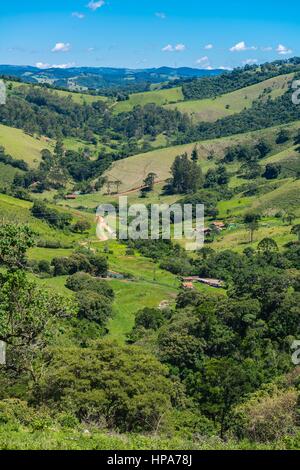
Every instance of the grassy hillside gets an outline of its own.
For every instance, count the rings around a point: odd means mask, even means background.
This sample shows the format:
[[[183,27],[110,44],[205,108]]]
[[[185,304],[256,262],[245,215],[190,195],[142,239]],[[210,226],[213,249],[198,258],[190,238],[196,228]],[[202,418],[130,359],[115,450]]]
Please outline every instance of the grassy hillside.
[[[37,167],[40,160],[40,151],[46,148],[52,149],[53,145],[50,139],[42,138],[35,138],[27,134],[21,130],[6,126],[0,124],[0,145],[3,146],[8,154],[17,159],[21,159],[25,161],[32,167]]]
[[[195,143],[161,149],[133,156],[126,159],[115,162],[112,167],[106,173],[107,179],[123,181],[119,191],[126,191],[137,188],[143,184],[143,181],[149,172],[153,172],[157,174],[158,180],[167,180],[170,176],[170,169],[176,156],[185,152],[191,153],[195,145]],[[200,157],[200,164],[205,172],[209,167],[214,165],[214,160],[208,161],[207,157],[212,150],[215,154],[217,159],[223,157],[225,149],[230,146],[242,143],[252,143],[262,138],[270,139],[274,141],[279,129],[283,127],[289,129],[294,130],[299,128],[300,123],[296,122],[286,126],[281,126],[253,132],[217,139],[198,142],[198,146]]]
[[[167,106],[170,109],[177,109],[181,112],[189,114],[195,122],[200,121],[207,121],[212,122],[218,119],[241,112],[244,108],[250,108],[255,100],[259,99],[265,99],[269,97],[274,99],[281,95],[287,90],[290,83],[294,76],[294,74],[292,73],[287,75],[282,75],[242,89],[219,96],[213,99],[207,99],[191,101],[185,101],[175,104],[171,104]]]
[[[143,106],[149,103],[154,103],[157,105],[162,106],[171,103],[176,103],[184,99],[181,87],[176,87],[169,89],[157,90],[148,92],[132,94],[128,100],[119,102],[114,106],[114,112],[118,113],[130,111],[134,108],[132,107],[139,105]]]

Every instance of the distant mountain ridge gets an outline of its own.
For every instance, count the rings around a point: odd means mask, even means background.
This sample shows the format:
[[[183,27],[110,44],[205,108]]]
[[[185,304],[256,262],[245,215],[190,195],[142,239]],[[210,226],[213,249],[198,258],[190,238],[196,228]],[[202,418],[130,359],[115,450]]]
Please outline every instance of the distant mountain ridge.
[[[143,90],[151,85],[176,80],[217,75],[225,71],[219,69],[211,70],[207,70],[185,67],[176,68],[166,67],[143,69],[136,69],[105,67],[86,67],[54,68],[42,69],[30,66],[0,65],[0,75],[16,77],[25,82],[32,83],[47,83],[50,85],[76,90],[95,89],[118,87]]]

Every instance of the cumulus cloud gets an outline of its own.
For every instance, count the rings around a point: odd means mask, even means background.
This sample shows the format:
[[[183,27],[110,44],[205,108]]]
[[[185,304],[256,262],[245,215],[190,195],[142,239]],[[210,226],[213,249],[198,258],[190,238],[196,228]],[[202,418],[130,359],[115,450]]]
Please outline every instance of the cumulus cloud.
[[[233,68],[228,66],[219,66],[218,69],[220,70],[229,71],[233,70]]]
[[[173,52],[174,50],[173,46],[170,44],[169,44],[164,47],[162,49],[163,52]]]
[[[281,55],[285,55],[292,54],[293,51],[285,46],[281,44],[279,44],[276,49],[277,53]]]
[[[166,19],[166,14],[163,12],[157,12],[155,13],[156,17],[157,17],[161,19]]]
[[[175,47],[175,51],[184,51],[186,48],[187,47],[183,44],[177,44]]]
[[[214,45],[213,47],[213,44],[208,44],[204,46],[204,49],[209,50],[213,49]]]
[[[84,19],[85,17],[86,16],[82,13],[78,12],[74,12],[73,11],[72,16],[79,19]]]
[[[93,0],[88,3],[87,7],[93,11],[95,11],[105,5],[105,1],[104,0],[94,1]]]
[[[65,43],[61,42],[63,43],[56,43],[56,44],[52,50],[52,52],[67,52],[69,51],[71,46],[70,43]]]
[[[75,63],[56,64],[51,65],[51,64],[41,62],[37,62],[36,65],[37,68],[42,69],[48,69],[53,68],[62,69],[66,69],[71,68],[75,66]]]
[[[170,44],[169,44],[162,48],[162,51],[165,52],[181,52],[186,50],[186,46],[183,44],[180,43],[174,46]]]
[[[229,49],[232,52],[240,52],[250,50],[256,50],[257,48],[253,46],[249,47],[246,45],[245,41],[241,41],[233,46]]]

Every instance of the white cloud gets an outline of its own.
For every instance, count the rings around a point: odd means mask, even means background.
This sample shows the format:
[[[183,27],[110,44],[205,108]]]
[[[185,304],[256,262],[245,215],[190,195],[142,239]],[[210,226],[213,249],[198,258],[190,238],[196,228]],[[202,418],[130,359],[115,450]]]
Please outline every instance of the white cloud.
[[[93,11],[95,11],[105,5],[105,1],[104,0],[94,1],[93,0],[88,3],[87,7]]]
[[[56,43],[56,44],[52,50],[52,52],[67,52],[69,51],[71,46],[70,43]]]
[[[36,67],[40,69],[48,69],[53,68],[62,69],[66,69],[71,68],[75,66],[75,63],[58,64],[54,64],[52,65],[47,63],[39,62],[37,64],[36,62]]]
[[[40,69],[46,69],[51,68],[51,65],[46,63],[41,62],[37,62],[39,63],[36,63],[36,67]]]
[[[244,65],[252,65],[257,63],[259,61],[256,59],[247,59],[242,62]]]
[[[232,52],[238,52],[250,50],[256,50],[257,48],[253,46],[252,47],[248,47],[245,42],[246,41],[242,41],[232,46],[229,50]]]
[[[209,61],[209,58],[207,56],[203,56],[205,57],[202,57],[198,59],[197,58],[196,64],[201,64],[199,65],[206,63],[210,62]]]
[[[274,49],[270,46],[266,46],[268,47],[261,47],[261,50],[264,52],[269,52],[273,50]]]
[[[170,44],[169,44],[164,47],[162,49],[163,52],[173,52],[174,50],[173,46]]]
[[[79,19],[84,19],[85,17],[86,16],[82,13],[78,12],[74,12],[73,11],[72,16]]]
[[[186,50],[186,46],[183,44],[178,44],[174,46],[170,44],[169,44],[162,48],[163,53],[164,52],[181,52],[185,50]]]
[[[281,44],[279,44],[276,49],[277,53],[281,55],[285,55],[292,54],[293,51],[285,46]]]
[[[166,19],[166,14],[163,12],[157,12],[155,13],[156,17],[157,17],[161,19]]]
[[[175,51],[179,51],[180,52],[185,50],[186,48],[187,47],[183,44],[177,44],[175,47]]]
[[[232,67],[224,66],[219,66],[218,69],[221,70],[227,70],[230,71],[234,69]]]
[[[208,44],[204,46],[204,49],[209,50],[213,49],[214,45],[213,47],[213,44]]]

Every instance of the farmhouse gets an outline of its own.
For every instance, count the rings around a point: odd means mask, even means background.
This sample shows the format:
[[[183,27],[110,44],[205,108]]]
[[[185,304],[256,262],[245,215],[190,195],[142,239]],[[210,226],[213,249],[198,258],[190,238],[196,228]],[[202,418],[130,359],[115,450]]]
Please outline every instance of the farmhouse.
[[[201,278],[197,276],[191,276],[189,277],[184,277],[182,278],[183,284],[182,284],[184,287],[184,284],[192,284],[196,282],[199,282],[203,284],[209,285],[210,287],[219,288],[224,287],[224,283],[222,280],[216,279],[205,278]],[[191,288],[187,286],[186,286],[186,288]]]
[[[193,282],[184,282],[183,281],[182,286],[184,289],[188,289],[193,290],[194,288]]]
[[[225,225],[224,222],[220,221],[215,221],[211,223],[212,226],[221,231],[225,229]]]

